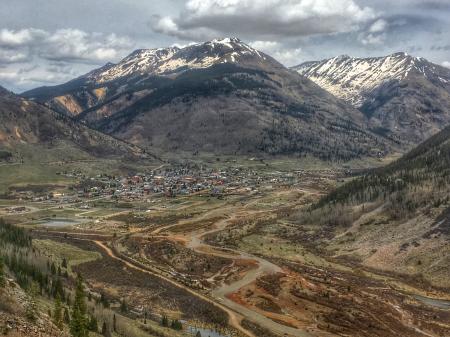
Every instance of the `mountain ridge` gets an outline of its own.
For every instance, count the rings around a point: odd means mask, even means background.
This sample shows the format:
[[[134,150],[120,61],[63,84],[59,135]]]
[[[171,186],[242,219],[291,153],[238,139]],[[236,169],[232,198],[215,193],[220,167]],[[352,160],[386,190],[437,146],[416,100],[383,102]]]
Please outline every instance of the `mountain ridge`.
[[[450,122],[450,70],[432,63],[421,57],[414,57],[402,52],[398,52],[384,57],[362,58],[354,58],[344,55],[320,61],[304,63],[292,69],[307,77],[326,90],[362,111],[370,120],[369,127],[391,134],[399,140],[405,140],[412,146],[416,145],[437,132]]]
[[[148,156],[145,152],[138,147],[127,143],[91,129],[86,126],[37,103],[16,95],[0,86],[0,146],[5,150],[15,150],[17,146],[40,145],[51,151],[62,144],[82,153],[92,156],[103,158],[107,157],[140,158],[144,158]]]
[[[236,38],[225,38],[188,46],[183,48],[171,47],[165,49],[137,50],[115,65],[111,64],[56,88],[54,96],[47,96],[53,88],[41,88],[24,94],[59,111],[102,131],[138,145],[161,148],[165,151],[186,151],[194,153],[201,151],[231,154],[244,154],[253,153],[306,155],[310,154],[324,158],[357,158],[363,156],[375,156],[389,152],[390,141],[373,133],[365,128],[364,116],[360,111],[348,106],[309,80],[286,68],[273,58],[252,48]]]

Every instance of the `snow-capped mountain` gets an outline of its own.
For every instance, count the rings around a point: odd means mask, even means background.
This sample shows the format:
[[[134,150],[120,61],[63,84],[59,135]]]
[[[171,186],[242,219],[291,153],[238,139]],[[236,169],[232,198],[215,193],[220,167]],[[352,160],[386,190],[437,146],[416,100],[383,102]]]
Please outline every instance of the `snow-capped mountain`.
[[[361,107],[373,91],[382,85],[392,81],[402,81],[407,79],[411,75],[420,75],[431,80],[437,81],[446,86],[450,85],[450,71],[429,62],[422,58],[413,57],[405,53],[397,53],[385,57],[367,58],[354,58],[344,55],[322,61],[312,62],[307,62],[292,68],[302,75],[307,77],[323,88],[327,90],[336,96],[349,102],[357,107]]]
[[[430,62],[423,58],[411,56],[405,53],[396,53],[385,57],[365,58],[353,58],[345,55],[317,62],[307,62],[292,68],[302,75],[308,78],[326,90],[364,112],[371,120],[372,127],[391,133],[400,140],[406,140],[416,143],[421,141],[435,133],[450,122],[450,70]]]
[[[254,49],[236,38],[227,38],[223,39],[216,39],[208,42],[188,46],[184,48],[173,47],[154,49],[145,49],[137,50],[128,56],[116,65],[111,65],[101,72],[97,72],[88,76],[89,80],[99,83],[104,83],[126,77],[135,76],[143,76],[166,75],[190,69],[196,69],[207,68],[215,64],[228,63],[247,63],[254,62],[254,58],[258,58],[262,60],[267,60],[267,56]]]
[[[319,87],[309,80],[288,69],[269,56],[253,48],[236,38],[225,38],[188,46],[183,48],[172,47],[161,49],[137,50],[117,64],[109,64],[60,86],[35,89],[24,94],[63,113],[68,114],[101,131],[132,143],[169,151],[203,151],[232,154],[243,153],[260,153],[310,155],[323,158],[344,160],[364,156],[376,156],[387,151],[390,143],[367,130],[364,115]]]
[[[77,116],[87,109],[91,108],[118,94],[128,91],[141,91],[137,88],[148,90],[151,85],[147,82],[162,81],[168,78],[172,79],[189,70],[206,69],[215,65],[226,64],[261,70],[284,67],[272,58],[254,49],[237,38],[224,38],[187,46],[183,48],[173,47],[153,49],[140,49],[133,52],[117,64],[109,63],[69,82],[58,86],[37,88],[24,93],[25,97],[36,99],[41,102],[56,110],[72,116]]]

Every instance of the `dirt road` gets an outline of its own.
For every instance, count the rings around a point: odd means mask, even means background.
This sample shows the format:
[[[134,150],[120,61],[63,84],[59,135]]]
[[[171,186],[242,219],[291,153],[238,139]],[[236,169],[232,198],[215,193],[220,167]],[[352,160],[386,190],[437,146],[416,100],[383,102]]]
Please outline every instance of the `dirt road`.
[[[221,231],[226,228],[228,223],[238,216],[235,212],[230,218],[221,220],[217,222],[214,229],[204,232],[195,233],[191,236],[191,240],[187,243],[187,247],[197,252],[204,254],[207,252],[207,254],[228,258],[235,260],[252,260],[256,262],[258,267],[247,272],[243,278],[229,284],[223,283],[217,288],[212,291],[211,295],[221,303],[237,312],[248,319],[269,330],[283,335],[287,334],[298,337],[310,337],[311,335],[305,331],[300,330],[277,323],[261,314],[249,309],[242,305],[230,300],[227,296],[237,291],[241,288],[256,281],[256,279],[264,275],[282,272],[280,267],[266,260],[254,255],[230,249],[226,251],[218,250],[202,241],[204,236]]]
[[[227,313],[229,317],[229,325],[240,331],[246,335],[250,337],[256,337],[253,333],[242,327],[241,324],[242,316],[238,314],[226,306],[219,303],[210,298],[187,287],[178,283],[171,279],[150,271],[144,268],[138,266],[116,255],[110,248],[100,241],[92,241],[98,246],[110,257],[116,260],[120,261],[130,268],[141,271],[141,272],[155,276],[178,287],[183,289],[193,295],[218,307]]]

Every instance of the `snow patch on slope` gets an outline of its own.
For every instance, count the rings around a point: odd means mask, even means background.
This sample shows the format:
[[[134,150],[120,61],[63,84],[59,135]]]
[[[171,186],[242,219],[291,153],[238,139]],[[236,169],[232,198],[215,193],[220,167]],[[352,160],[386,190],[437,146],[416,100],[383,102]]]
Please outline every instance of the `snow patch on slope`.
[[[419,73],[426,78],[430,76],[433,70],[429,62],[421,58],[416,58],[404,53],[396,53],[386,57],[370,58],[353,58],[346,55],[340,56],[331,59],[315,62],[308,62],[293,68],[301,74],[336,96],[349,102],[356,107],[360,107],[364,103],[367,94],[371,92],[385,83],[395,80],[401,81],[407,78],[411,72]],[[441,82],[445,83],[446,79],[440,78]]]
[[[207,68],[213,65],[223,63],[238,63],[243,57],[257,57],[266,60],[264,55],[236,38],[226,38],[224,39],[216,39],[208,42],[188,46],[180,49],[176,47],[156,49],[144,49],[135,51],[116,65],[110,65],[103,71],[96,71],[88,76],[89,80],[98,83],[104,83],[125,77],[141,75],[161,75],[189,69],[194,69]]]

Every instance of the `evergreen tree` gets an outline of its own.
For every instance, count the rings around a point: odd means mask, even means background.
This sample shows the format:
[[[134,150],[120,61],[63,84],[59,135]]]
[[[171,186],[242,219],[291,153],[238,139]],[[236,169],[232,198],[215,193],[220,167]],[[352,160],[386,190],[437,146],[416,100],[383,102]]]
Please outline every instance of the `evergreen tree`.
[[[28,301],[25,308],[25,313],[27,318],[31,321],[35,321],[37,317],[37,309],[36,298],[38,291],[38,286],[33,282],[30,287],[29,291],[28,292]]]
[[[0,288],[2,288],[6,286],[6,281],[5,277],[4,264],[2,257],[0,257]]]
[[[168,319],[166,315],[163,315],[162,317],[161,324],[162,326],[167,327],[168,327],[169,323]]]
[[[107,322],[104,322],[102,328],[102,335],[105,337],[111,337],[111,333],[106,323]]]
[[[97,332],[98,330],[98,324],[97,319],[93,316],[91,316],[89,321],[88,328],[90,331]]]
[[[181,329],[182,331],[182,323],[178,320],[174,319],[176,320],[172,320],[171,327],[172,329],[180,331]]]
[[[197,331],[196,336],[197,337],[202,337],[200,331]]]
[[[100,303],[102,303],[103,307],[108,308],[109,308],[110,305],[108,300],[104,294],[102,293],[101,292]]]
[[[70,324],[70,316],[69,312],[67,308],[64,308],[64,323],[69,324]]]
[[[102,329],[101,333],[102,333],[103,336],[106,336],[107,331],[107,327],[106,322],[103,322]]]
[[[126,313],[128,310],[125,300],[123,299],[121,302],[121,304],[120,309],[122,313]]]
[[[85,301],[85,295],[81,275],[78,275],[74,302],[73,304],[72,311],[70,327],[70,331],[73,337],[88,337],[88,322],[86,312],[87,314],[87,309]]]
[[[113,314],[113,331],[116,332],[116,316],[117,315]]]
[[[63,313],[60,295],[58,294],[56,297],[54,306],[53,321],[56,326],[61,330],[63,329]]]

